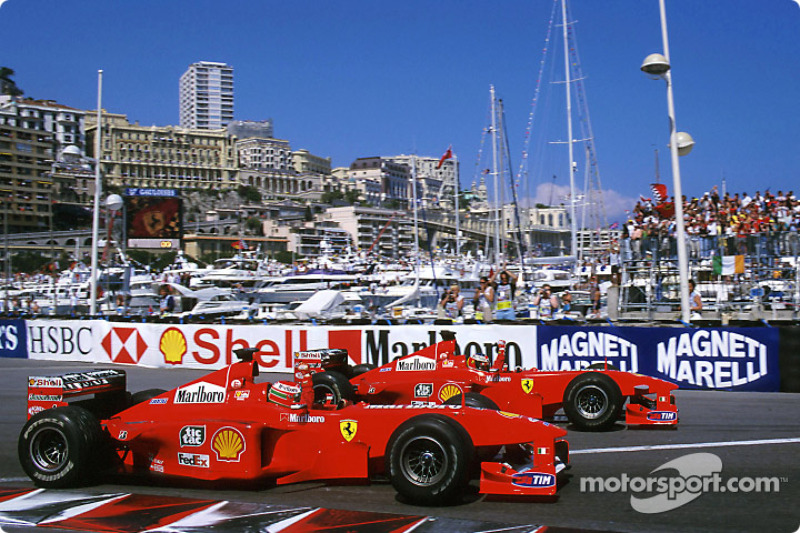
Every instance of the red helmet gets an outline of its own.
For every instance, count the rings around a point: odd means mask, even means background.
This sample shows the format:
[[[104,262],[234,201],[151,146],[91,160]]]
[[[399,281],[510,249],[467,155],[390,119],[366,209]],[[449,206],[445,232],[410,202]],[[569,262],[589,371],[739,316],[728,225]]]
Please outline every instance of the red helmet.
[[[302,387],[294,383],[285,381],[278,381],[272,385],[268,393],[268,401],[289,408],[300,408]]]
[[[477,370],[488,371],[490,368],[490,363],[489,359],[485,354],[479,353],[475,353],[467,358],[467,365],[469,368],[473,368]]]

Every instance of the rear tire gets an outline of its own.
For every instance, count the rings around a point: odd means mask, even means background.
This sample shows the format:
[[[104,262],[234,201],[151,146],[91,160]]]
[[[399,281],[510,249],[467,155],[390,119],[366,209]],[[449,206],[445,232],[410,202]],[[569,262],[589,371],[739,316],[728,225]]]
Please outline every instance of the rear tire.
[[[162,389],[149,389],[137,392],[131,395],[130,402],[130,406],[136,405],[140,403],[148,402],[152,399],[165,393],[166,391]]]
[[[588,370],[611,370],[618,371],[619,369],[614,365],[610,363],[607,364],[603,362],[598,362],[591,364],[588,368]]]
[[[474,461],[474,450],[471,439],[462,428],[448,418],[435,415],[421,415],[405,422],[393,434],[387,447],[387,456],[388,474],[392,484],[399,494],[409,502],[417,505],[430,506],[452,504],[460,501],[469,482],[470,467]]]
[[[71,406],[65,406],[43,411],[35,415],[26,423],[21,432],[18,443],[18,454],[22,468],[37,486],[48,488],[59,488],[83,485],[94,481],[102,462],[97,459],[105,455],[105,437],[98,421],[90,412],[82,408]]]
[[[352,401],[354,398],[354,391],[352,386],[348,379],[341,373],[332,371],[313,373],[312,378],[314,397],[314,403],[326,406],[335,406],[339,408],[343,407],[347,401]]]
[[[475,408],[493,410],[499,411],[500,409],[494,401],[483,394],[471,392],[467,392],[465,396],[464,405],[468,407]],[[457,394],[444,402],[445,405],[462,405],[462,394]]]
[[[376,368],[376,365],[366,363],[364,364],[355,365],[351,370],[351,379],[365,373]]]
[[[574,378],[566,388],[563,400],[563,407],[566,415],[571,423],[581,430],[586,431],[604,431],[611,428],[619,417],[624,402],[619,388],[615,381],[607,375],[599,372],[585,372]]]

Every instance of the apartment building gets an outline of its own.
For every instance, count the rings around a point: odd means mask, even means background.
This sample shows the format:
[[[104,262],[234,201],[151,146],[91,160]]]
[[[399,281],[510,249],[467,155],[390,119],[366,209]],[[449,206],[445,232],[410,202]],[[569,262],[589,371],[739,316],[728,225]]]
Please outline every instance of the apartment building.
[[[123,187],[186,189],[224,189],[239,186],[233,144],[225,129],[208,130],[166,126],[141,126],[137,123],[131,124],[125,115],[104,112],[101,145],[101,171],[107,183]],[[89,113],[86,119],[86,129],[89,145],[93,152],[97,130],[96,115]]]
[[[0,110],[0,209],[3,219],[3,230],[5,234],[22,232],[47,231],[50,227],[52,216],[52,179],[50,173],[53,145],[53,134],[39,129],[37,124],[19,120],[19,115],[14,111]]]
[[[180,127],[190,129],[207,129],[214,130],[225,127],[233,120],[234,112],[234,86],[233,67],[223,63],[203,61],[191,64],[186,72],[181,76],[179,84]]]
[[[8,116],[14,116],[13,122],[20,127],[52,134],[53,148],[53,154],[58,157],[67,146],[76,146],[83,155],[86,147],[85,127],[84,122],[86,112],[81,110],[62,105],[50,100],[39,100],[0,95],[0,110],[6,112]]]

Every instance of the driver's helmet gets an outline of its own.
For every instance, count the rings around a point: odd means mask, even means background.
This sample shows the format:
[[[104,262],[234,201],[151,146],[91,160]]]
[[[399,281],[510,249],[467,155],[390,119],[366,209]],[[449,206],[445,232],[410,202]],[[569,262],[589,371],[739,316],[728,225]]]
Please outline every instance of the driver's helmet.
[[[298,385],[294,383],[285,381],[278,381],[271,386],[268,393],[268,401],[285,407],[291,408],[300,404],[302,388]]]
[[[467,358],[467,366],[474,369],[484,371],[488,371],[490,368],[490,363],[489,359],[485,354],[479,353],[475,353]]]

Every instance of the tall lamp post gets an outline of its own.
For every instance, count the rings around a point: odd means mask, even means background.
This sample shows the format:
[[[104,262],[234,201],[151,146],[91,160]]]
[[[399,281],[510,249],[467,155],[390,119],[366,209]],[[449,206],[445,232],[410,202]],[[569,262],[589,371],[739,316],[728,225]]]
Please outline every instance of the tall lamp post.
[[[692,149],[694,142],[688,133],[677,132],[670,67],[667,28],[665,9],[665,0],[659,0],[660,8],[660,16],[664,54],[652,54],[646,57],[640,69],[650,75],[665,80],[667,87],[667,99],[670,133],[670,143],[671,163],[673,178],[674,200],[676,223],[678,263],[680,287],[681,317],[684,322],[690,322],[690,310],[688,265],[683,208],[683,199],[679,163],[679,155],[687,155]]]

